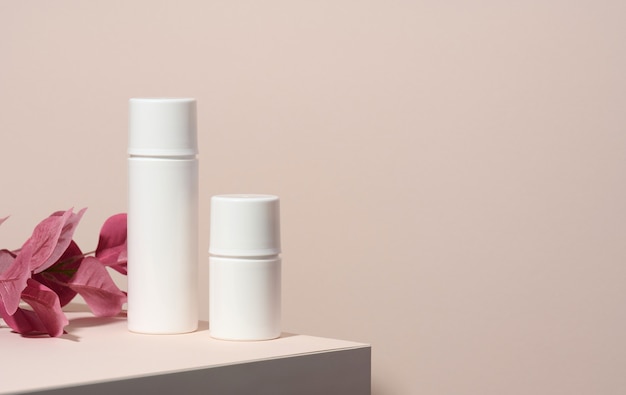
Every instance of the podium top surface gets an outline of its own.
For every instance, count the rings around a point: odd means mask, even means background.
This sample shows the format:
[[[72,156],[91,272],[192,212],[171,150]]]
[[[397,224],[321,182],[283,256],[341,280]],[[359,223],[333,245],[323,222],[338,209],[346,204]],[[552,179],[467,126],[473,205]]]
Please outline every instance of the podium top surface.
[[[127,331],[125,314],[111,318],[99,318],[86,311],[65,312],[70,322],[64,335],[58,338],[40,337],[25,337],[12,332],[0,319],[0,394],[30,391],[110,381],[245,363],[365,347],[370,345],[348,341],[285,333],[275,340],[242,342],[216,340],[209,336],[208,323],[201,321],[197,332],[177,335],[146,335]]]

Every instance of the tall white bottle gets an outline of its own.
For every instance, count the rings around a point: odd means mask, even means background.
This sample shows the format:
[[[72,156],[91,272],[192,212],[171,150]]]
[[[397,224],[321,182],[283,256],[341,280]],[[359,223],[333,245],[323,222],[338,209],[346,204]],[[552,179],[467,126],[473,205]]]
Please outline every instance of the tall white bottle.
[[[133,332],[152,334],[171,334],[191,332],[197,330],[198,320],[197,292],[198,250],[198,173],[196,117],[196,100],[188,98],[138,98],[130,100],[128,164],[128,329]]]
[[[214,195],[211,200],[211,226],[209,270],[209,329],[211,337],[228,340],[266,340],[279,337],[281,332],[281,278],[279,197],[271,195],[237,195]]]

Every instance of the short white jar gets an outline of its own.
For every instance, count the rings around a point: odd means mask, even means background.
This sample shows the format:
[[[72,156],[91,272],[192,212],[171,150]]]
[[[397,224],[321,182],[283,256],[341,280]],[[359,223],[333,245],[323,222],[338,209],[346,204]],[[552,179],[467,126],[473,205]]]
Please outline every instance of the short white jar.
[[[281,262],[279,198],[273,195],[241,194],[213,196],[211,200],[211,236],[209,252],[209,334],[216,339],[248,341],[273,339],[279,337],[281,332]]]

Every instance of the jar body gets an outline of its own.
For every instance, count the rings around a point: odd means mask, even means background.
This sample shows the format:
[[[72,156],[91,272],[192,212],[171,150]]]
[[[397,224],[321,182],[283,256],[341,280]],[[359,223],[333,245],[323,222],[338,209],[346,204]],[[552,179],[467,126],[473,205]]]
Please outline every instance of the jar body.
[[[279,256],[252,258],[210,256],[209,261],[209,329],[211,337],[227,340],[267,340],[279,337],[281,332],[281,260]]]
[[[171,334],[191,332],[197,329],[198,323],[197,289],[198,253],[198,163],[196,158],[173,158],[129,157],[128,182],[128,329],[134,332],[154,334]]]

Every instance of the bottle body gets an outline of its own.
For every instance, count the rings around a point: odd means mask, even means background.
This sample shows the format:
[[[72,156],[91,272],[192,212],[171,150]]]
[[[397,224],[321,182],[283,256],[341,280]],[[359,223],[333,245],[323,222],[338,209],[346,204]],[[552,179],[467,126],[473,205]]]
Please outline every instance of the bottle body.
[[[197,329],[198,321],[197,292],[198,248],[198,161],[195,155],[190,157],[147,157],[131,155],[128,162],[128,329],[134,332],[154,334],[170,334],[191,332]]]
[[[281,258],[277,255],[266,257],[228,257],[211,255],[209,259],[209,285],[210,289],[209,300],[209,329],[212,337],[227,340],[267,340],[279,337],[281,332]]]

